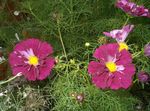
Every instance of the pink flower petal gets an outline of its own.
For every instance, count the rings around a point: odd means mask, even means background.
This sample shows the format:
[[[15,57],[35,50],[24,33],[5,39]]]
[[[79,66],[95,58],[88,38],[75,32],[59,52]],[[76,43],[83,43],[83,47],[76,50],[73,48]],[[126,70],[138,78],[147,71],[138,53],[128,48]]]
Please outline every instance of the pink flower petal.
[[[110,88],[116,90],[122,87],[121,85],[121,81],[120,74],[119,72],[115,72],[114,75],[114,77],[111,83]]]
[[[122,88],[126,89],[130,87],[132,84],[132,78],[123,77],[121,80]]]
[[[112,57],[114,57],[117,52],[118,52],[118,48],[119,48],[118,44],[114,43],[111,44],[103,45],[96,49],[96,50],[93,55],[94,57],[100,60],[108,61],[109,57],[108,59],[108,55]]]
[[[18,55],[13,52],[11,54],[10,52],[9,61],[9,62],[11,66],[15,66],[24,64],[24,59],[22,57],[21,59],[19,55],[19,58]]]
[[[126,50],[122,50],[120,53],[120,57],[118,61],[115,63],[118,65],[125,65],[131,63],[132,63],[132,55]]]
[[[107,81],[109,77],[108,77],[107,73],[103,73],[102,75],[97,76],[93,76],[92,78],[92,82],[98,87],[103,89],[109,87],[107,85]]]
[[[30,81],[35,81],[38,75],[36,72],[38,72],[35,70],[38,70],[32,67],[29,71],[24,74],[25,78],[29,80]]]
[[[111,34],[108,32],[103,32],[104,35],[110,37],[111,37]]]
[[[40,75],[36,78],[40,80],[41,80],[45,79],[49,74],[50,76],[50,73],[52,69],[54,66],[55,60],[53,58],[49,58],[45,61],[45,65],[40,67],[39,69]]]
[[[38,50],[40,53],[38,53],[38,55],[40,58],[44,58],[47,57],[47,56],[52,54],[53,52],[52,46],[46,42],[45,42],[41,43],[41,44]]]
[[[126,65],[124,70],[123,73],[128,76],[131,77],[135,74],[136,69],[134,65],[135,64],[130,64]]]
[[[98,62],[93,61],[89,63],[88,68],[88,72],[93,75],[99,75],[103,73],[105,69],[105,68],[104,64],[102,64]]]

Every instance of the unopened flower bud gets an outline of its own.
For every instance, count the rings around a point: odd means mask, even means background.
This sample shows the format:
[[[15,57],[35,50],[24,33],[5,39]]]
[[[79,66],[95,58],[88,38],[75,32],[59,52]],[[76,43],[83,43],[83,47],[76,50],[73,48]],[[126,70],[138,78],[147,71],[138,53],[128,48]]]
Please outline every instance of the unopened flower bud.
[[[90,45],[90,43],[86,42],[85,45],[85,47],[89,47]]]
[[[148,73],[143,71],[138,74],[138,78],[141,83],[145,83],[149,81],[149,77],[150,77]]]
[[[80,93],[82,94],[78,94],[76,97],[76,100],[79,102],[83,102],[84,100],[84,94]]]
[[[150,44],[146,44],[148,45],[145,45],[144,52],[145,56],[150,57]]]

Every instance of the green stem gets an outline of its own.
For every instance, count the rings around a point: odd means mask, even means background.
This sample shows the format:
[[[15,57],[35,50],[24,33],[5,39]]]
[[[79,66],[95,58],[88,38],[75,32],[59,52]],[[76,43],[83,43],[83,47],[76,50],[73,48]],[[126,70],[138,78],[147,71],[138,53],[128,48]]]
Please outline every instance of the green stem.
[[[31,5],[29,3],[29,8],[31,15],[32,15],[36,18],[34,19],[38,19],[36,20],[39,21],[39,22],[44,28],[49,29],[44,25],[42,20],[38,18],[32,10]]]
[[[89,52],[90,54],[88,47],[87,49],[88,53],[87,57],[88,55],[88,64],[90,60],[90,56]]]
[[[139,56],[142,52],[143,51],[139,51],[139,52],[132,54],[132,58],[134,59],[134,58]]]
[[[5,81],[1,81],[0,84],[1,85],[5,84],[15,79],[21,75],[21,73],[18,73],[18,74],[12,77]]]
[[[57,20],[57,24],[59,37],[62,45],[63,50],[67,63],[68,63],[67,53],[66,52],[64,44],[61,33],[60,28],[60,22],[58,18]]]
[[[127,17],[127,18],[123,26],[127,25],[128,21],[129,21],[130,17]]]

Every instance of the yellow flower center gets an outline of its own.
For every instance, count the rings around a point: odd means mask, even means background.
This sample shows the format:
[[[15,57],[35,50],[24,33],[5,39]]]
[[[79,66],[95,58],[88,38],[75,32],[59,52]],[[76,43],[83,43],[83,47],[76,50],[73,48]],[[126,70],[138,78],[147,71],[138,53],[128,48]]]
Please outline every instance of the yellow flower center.
[[[38,57],[34,56],[30,56],[29,59],[29,63],[30,65],[34,65],[34,66],[38,65],[39,61],[38,63],[39,60]]]
[[[126,43],[122,42],[120,42],[119,45],[119,52],[123,50],[124,49],[128,50],[128,47]]]
[[[115,63],[113,62],[108,62],[107,61],[106,66],[112,74],[114,72],[117,70],[117,67]]]

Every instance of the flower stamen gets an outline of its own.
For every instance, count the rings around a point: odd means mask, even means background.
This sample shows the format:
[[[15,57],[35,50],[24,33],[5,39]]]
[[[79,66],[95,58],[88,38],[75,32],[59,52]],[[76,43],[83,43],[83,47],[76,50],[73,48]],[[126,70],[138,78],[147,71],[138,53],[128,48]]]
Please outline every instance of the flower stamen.
[[[117,71],[117,67],[115,63],[113,62],[106,62],[106,64],[105,64],[109,71],[112,73]]]
[[[124,42],[120,42],[119,45],[119,52],[125,49],[126,50],[128,50],[128,47],[126,43]]]
[[[39,64],[39,60],[38,57],[34,56],[29,56],[28,61],[29,59],[28,63],[31,65],[37,66]]]

